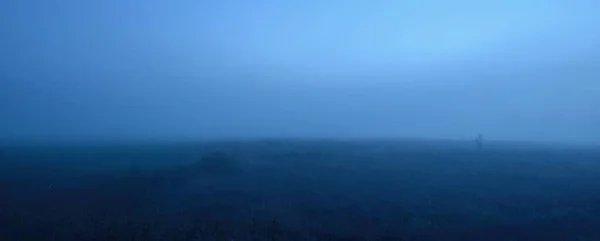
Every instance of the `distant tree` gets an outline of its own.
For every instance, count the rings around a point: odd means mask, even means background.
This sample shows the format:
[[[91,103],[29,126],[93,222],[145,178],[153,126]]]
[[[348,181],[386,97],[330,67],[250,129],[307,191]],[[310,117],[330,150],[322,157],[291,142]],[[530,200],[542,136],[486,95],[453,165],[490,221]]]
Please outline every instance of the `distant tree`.
[[[476,138],[475,137],[475,142],[478,150],[481,150],[483,147],[483,136],[482,134],[478,134]]]

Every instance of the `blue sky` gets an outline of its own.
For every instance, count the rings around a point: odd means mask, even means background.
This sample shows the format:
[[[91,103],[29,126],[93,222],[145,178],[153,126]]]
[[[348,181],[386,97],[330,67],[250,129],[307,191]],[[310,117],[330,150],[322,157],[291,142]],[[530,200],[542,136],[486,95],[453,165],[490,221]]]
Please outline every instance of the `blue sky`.
[[[272,0],[250,1],[131,0],[77,1],[5,0],[0,3],[0,78],[0,137],[19,139],[126,139],[163,138],[177,139],[291,137],[375,138],[379,137],[468,139],[481,131],[490,139],[600,143],[600,8],[600,3],[591,0],[571,1],[447,1],[435,0],[413,1],[278,1]]]

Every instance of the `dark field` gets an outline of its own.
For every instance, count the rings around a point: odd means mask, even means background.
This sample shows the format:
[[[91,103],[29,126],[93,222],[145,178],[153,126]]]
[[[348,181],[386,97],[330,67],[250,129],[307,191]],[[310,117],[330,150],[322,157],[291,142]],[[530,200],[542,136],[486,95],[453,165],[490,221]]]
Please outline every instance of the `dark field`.
[[[264,141],[260,142],[228,142],[187,144],[6,147],[0,148],[0,240],[308,240],[459,240],[463,241],[600,240],[600,152],[591,148],[490,145],[479,151],[470,143],[287,141]]]

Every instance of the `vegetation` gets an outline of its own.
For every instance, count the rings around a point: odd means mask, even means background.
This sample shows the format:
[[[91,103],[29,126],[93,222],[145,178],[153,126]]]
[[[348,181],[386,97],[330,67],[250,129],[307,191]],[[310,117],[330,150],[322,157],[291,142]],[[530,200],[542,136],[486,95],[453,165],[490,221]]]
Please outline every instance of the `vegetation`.
[[[283,142],[276,145],[249,142],[214,146],[116,147],[46,149],[32,148],[4,148],[0,168],[0,240],[570,240],[600,240],[600,213],[600,153],[594,150],[520,149],[486,149],[434,147],[418,148],[404,148],[392,144]]]

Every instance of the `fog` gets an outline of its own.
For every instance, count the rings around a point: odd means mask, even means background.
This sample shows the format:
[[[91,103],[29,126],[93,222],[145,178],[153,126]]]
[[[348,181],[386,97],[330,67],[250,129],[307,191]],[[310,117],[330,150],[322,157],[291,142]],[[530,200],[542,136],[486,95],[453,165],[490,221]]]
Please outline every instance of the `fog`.
[[[600,4],[595,0],[565,1],[448,1],[436,0],[414,1],[287,1],[265,0],[257,1],[125,0],[62,1],[3,0],[0,6],[0,140],[167,140],[254,138],[333,138],[470,139],[481,132],[489,140],[544,141],[600,144]]]

